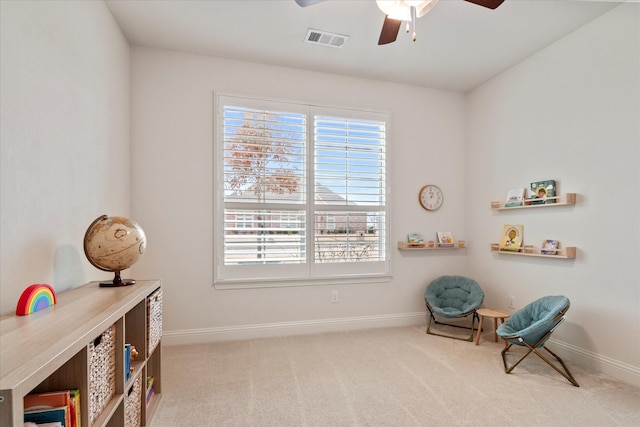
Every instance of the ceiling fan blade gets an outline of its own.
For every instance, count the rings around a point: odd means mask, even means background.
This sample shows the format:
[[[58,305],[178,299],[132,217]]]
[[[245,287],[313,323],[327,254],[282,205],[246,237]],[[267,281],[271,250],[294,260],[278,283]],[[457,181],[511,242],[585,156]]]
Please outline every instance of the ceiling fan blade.
[[[465,1],[469,2],[491,9],[495,9],[499,6],[505,1],[503,0],[467,0]]]
[[[394,42],[397,38],[398,33],[400,29],[402,22],[401,20],[392,19],[385,15],[385,18],[379,40],[377,45],[381,45],[388,44]]]
[[[299,6],[304,7],[310,6],[312,5],[326,1],[327,0],[295,0],[295,1]]]

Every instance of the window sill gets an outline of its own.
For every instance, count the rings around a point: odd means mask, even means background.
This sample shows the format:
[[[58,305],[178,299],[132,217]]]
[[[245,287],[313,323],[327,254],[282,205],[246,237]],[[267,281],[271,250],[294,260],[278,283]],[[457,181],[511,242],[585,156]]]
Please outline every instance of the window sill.
[[[260,288],[295,287],[330,285],[369,284],[391,282],[392,275],[385,274],[385,275],[366,275],[355,277],[342,277],[302,280],[298,279],[292,280],[280,279],[257,281],[247,281],[241,280],[235,281],[213,282],[213,288],[220,290],[251,289]]]

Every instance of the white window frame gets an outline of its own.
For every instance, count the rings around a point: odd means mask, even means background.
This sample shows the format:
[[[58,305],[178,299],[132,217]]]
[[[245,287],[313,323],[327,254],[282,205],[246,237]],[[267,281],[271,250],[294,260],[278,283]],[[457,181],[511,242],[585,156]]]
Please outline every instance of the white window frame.
[[[221,289],[286,286],[333,283],[372,283],[390,280],[391,275],[390,226],[390,189],[389,150],[389,113],[319,106],[300,103],[222,94],[214,94],[214,122],[213,149],[214,159],[214,222],[213,226],[214,246],[214,286]],[[222,113],[225,103],[238,107],[259,108],[276,111],[302,112],[307,116],[306,202],[295,207],[306,212],[306,262],[300,264],[244,265],[224,265],[224,214],[225,210],[224,193],[224,129]],[[384,159],[385,181],[385,203],[383,208],[373,207],[370,211],[379,210],[384,217],[384,235],[378,244],[384,259],[375,261],[323,263],[315,262],[314,243],[315,239],[314,222],[314,146],[314,119],[316,115],[379,121],[385,123],[385,155]],[[331,206],[332,211],[350,211],[349,206]],[[365,212],[361,207],[357,207],[356,211]],[[287,209],[293,206],[284,206],[280,209]]]

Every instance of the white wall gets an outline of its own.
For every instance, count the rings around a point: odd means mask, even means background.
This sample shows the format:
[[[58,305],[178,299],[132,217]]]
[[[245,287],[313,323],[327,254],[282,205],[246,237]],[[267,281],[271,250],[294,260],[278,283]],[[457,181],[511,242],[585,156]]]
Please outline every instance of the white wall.
[[[82,242],[86,227],[102,213],[129,215],[129,46],[103,2],[71,2],[63,1],[27,2],[3,0],[0,4],[0,90],[2,94],[0,108],[0,154],[2,165],[0,178],[0,314],[14,313],[20,293],[32,283],[50,283],[58,292],[106,276],[90,265],[84,256]]]
[[[567,321],[554,335],[576,360],[619,376],[632,377],[635,384],[640,384],[640,226],[640,164],[640,5],[627,3],[613,10],[474,90],[468,97],[468,205],[467,228],[470,238],[469,271],[487,286],[487,304],[506,308],[508,295],[514,295],[519,307],[543,295],[565,294],[572,302]],[[559,192],[579,193],[576,206],[497,212],[489,210],[490,200],[503,200],[508,190],[542,179],[557,179]],[[525,243],[539,246],[544,238],[557,238],[565,245],[578,247],[577,259],[568,261],[496,255],[489,252],[489,242],[498,242],[504,224],[524,224]]]
[[[451,230],[457,238],[464,239],[465,172],[464,159],[464,98],[461,94],[180,53],[136,47],[132,49],[132,215],[144,228],[149,239],[145,257],[133,268],[139,277],[162,277],[165,295],[164,324],[166,342],[189,335],[195,339],[219,339],[282,333],[283,328],[301,332],[364,325],[393,324],[397,322],[422,323],[426,320],[423,297],[426,284],[440,274],[464,273],[465,251],[401,253],[395,248],[397,240],[405,240],[407,232],[418,231],[433,239],[437,230]],[[392,169],[391,207],[393,278],[390,282],[374,284],[219,290],[212,286],[213,261],[212,208],[213,104],[214,92],[250,95],[391,112],[392,118],[389,152]],[[417,198],[418,190],[426,183],[440,184],[445,193],[445,203],[439,211],[430,214],[420,208]],[[340,303],[332,304],[329,298],[333,289],[340,290]]]

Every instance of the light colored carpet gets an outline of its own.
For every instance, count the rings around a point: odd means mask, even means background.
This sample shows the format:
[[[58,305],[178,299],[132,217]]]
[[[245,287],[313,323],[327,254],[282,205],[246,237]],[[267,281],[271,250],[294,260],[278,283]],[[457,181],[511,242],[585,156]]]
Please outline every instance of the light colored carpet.
[[[640,390],[602,375],[584,371],[565,360],[581,387],[576,388],[532,354],[510,374],[504,374],[500,352],[504,344],[492,342],[490,332],[484,334],[479,345],[425,334],[425,327],[412,327],[366,330],[170,347],[163,347],[163,394],[151,427],[222,426],[309,427],[374,426],[640,426]]]

